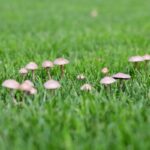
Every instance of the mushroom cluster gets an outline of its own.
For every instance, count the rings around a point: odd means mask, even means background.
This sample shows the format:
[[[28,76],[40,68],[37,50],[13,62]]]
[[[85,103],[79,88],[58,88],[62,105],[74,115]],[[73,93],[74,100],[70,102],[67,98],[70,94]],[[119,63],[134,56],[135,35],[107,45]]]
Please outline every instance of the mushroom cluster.
[[[37,94],[37,89],[35,87],[33,82],[29,80],[26,80],[21,83],[17,82],[18,81],[11,79],[7,79],[9,80],[5,80],[2,84],[2,86],[10,90],[11,98],[12,96],[14,104],[17,104],[17,101],[15,97],[15,91],[20,91],[24,93],[26,95],[33,95]],[[55,90],[60,88],[61,86],[59,82],[55,80],[53,80],[51,75],[50,72],[52,68],[56,65],[60,66],[61,72],[61,77],[63,77],[65,72],[64,67],[65,65],[69,63],[69,61],[67,59],[63,58],[57,58],[54,62],[47,60],[45,60],[42,64],[42,68],[44,68],[47,72],[49,80],[44,83],[44,88],[48,90]],[[19,70],[19,74],[23,76],[23,81],[31,71],[32,74],[32,79],[34,82],[36,78],[35,73],[35,72],[38,68],[38,65],[34,62],[29,62],[27,65]]]
[[[33,83],[35,80],[36,79],[35,72],[38,68],[38,65],[34,62],[29,62],[27,65],[19,70],[19,74],[23,76],[23,80],[29,76],[27,76],[31,71],[32,75],[32,78],[33,82],[29,80],[26,80],[21,83],[21,84],[16,81],[12,79],[5,80],[2,84],[2,86],[10,90],[10,93],[14,103],[17,104],[17,101],[15,97],[15,91],[20,90],[18,91],[22,91],[25,95],[33,95],[37,94],[37,90]],[[57,58],[54,62],[47,60],[42,63],[42,68],[44,68],[47,72],[48,78],[49,80],[44,83],[44,87],[45,89],[54,91],[55,90],[61,88],[61,84],[57,81],[53,79],[51,74],[50,72],[51,70],[55,65],[60,66],[61,75],[61,79],[64,76],[65,72],[65,65],[69,63],[69,62],[67,59],[63,58]],[[101,69],[101,73],[105,76],[100,80],[100,84],[101,84],[107,89],[108,86],[110,90],[112,84],[117,82],[119,86],[119,89],[122,89],[124,85],[124,82],[132,78],[131,77],[129,74],[127,74],[120,72],[113,75],[108,75],[109,71],[110,70],[106,67],[105,67]],[[128,61],[134,63],[135,66],[138,67],[141,61],[142,62],[146,62],[146,66],[148,66],[148,62],[150,61],[150,55],[147,54],[143,56],[134,56],[130,57]],[[80,74],[76,76],[77,80],[79,80],[85,82],[85,83],[82,86],[81,84],[80,90],[82,91],[86,91],[90,92],[93,88],[91,84],[87,83],[84,81],[86,81],[86,78],[84,74]]]

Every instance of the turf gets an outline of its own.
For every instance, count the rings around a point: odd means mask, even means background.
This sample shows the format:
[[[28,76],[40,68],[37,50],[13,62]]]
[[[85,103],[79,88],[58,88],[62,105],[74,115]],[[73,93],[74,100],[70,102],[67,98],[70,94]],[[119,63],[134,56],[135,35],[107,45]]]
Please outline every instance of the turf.
[[[36,79],[35,84],[38,90],[38,94],[34,97],[25,97],[25,104],[21,107],[17,107],[12,104],[12,99],[7,90],[1,87],[0,92],[0,150],[34,150],[61,149],[72,150],[76,149],[95,150],[111,149],[118,150],[124,149],[133,150],[146,150],[150,149],[150,114],[150,80],[149,75],[150,66],[146,70],[143,63],[137,71],[132,64],[128,63],[128,57],[135,55],[143,55],[150,52],[150,46],[149,39],[150,31],[149,12],[150,0],[111,0],[107,1],[101,0],[29,0],[0,0],[0,84],[4,79],[12,78],[22,82],[22,77],[18,74],[18,70],[30,61],[34,61],[38,63],[40,68],[36,73]],[[52,71],[53,78],[60,81],[62,88],[54,93],[44,91],[43,84],[47,79],[46,73],[41,67],[41,63],[46,59],[53,60],[57,57],[64,57],[70,60],[70,64],[66,66],[65,78],[60,79],[60,72],[57,66]],[[120,92],[114,83],[111,92],[108,92],[98,83],[103,76],[100,71],[105,66],[110,69],[110,74],[121,72],[130,73],[133,79],[125,83],[126,89]],[[87,76],[86,83],[91,83],[95,89],[89,93],[79,91],[80,87],[84,82],[77,81],[76,77],[79,73],[83,73]],[[90,16],[90,12],[95,9],[98,11],[98,15],[95,19]],[[18,91],[16,95],[19,101],[23,96]],[[27,79],[32,79],[30,74]]]

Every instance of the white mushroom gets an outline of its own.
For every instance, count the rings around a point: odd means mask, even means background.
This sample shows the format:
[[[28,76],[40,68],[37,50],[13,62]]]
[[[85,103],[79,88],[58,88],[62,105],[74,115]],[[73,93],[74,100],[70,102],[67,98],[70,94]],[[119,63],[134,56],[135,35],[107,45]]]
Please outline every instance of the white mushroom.
[[[61,87],[60,83],[58,81],[54,80],[50,79],[52,80],[49,80],[46,82],[44,84],[45,89],[49,90],[53,90],[58,89]]]
[[[57,58],[54,62],[54,64],[60,66],[61,70],[61,76],[65,75],[64,74],[64,65],[68,64],[70,62],[66,59],[62,58]]]
[[[105,78],[101,79],[100,83],[104,85],[109,85],[117,81],[111,77],[107,76],[108,77],[103,77]]]
[[[103,67],[105,68],[102,68],[101,72],[105,75],[108,74],[109,71],[107,67]]]
[[[14,91],[19,89],[20,85],[18,82],[12,79],[7,79],[9,80],[5,80],[2,84],[2,86],[6,88],[11,90],[11,95],[13,99],[14,104],[17,104],[17,102],[14,95]]]
[[[80,80],[85,80],[85,76],[83,74],[79,74],[78,76],[77,74],[77,79]]]
[[[53,62],[47,60],[42,63],[42,67],[47,70],[48,76],[50,80],[51,78],[51,76],[49,71],[51,67],[52,69],[54,66]]]
[[[38,69],[38,65],[34,62],[31,62],[27,64],[25,68],[30,71],[32,71],[32,77],[34,81],[35,78],[34,71]]]
[[[28,72],[29,71],[25,68],[21,68],[19,71],[19,72],[22,76],[26,76]]]
[[[92,86],[89,84],[84,84],[83,87],[82,85],[80,89],[83,91],[91,91],[92,90]]]

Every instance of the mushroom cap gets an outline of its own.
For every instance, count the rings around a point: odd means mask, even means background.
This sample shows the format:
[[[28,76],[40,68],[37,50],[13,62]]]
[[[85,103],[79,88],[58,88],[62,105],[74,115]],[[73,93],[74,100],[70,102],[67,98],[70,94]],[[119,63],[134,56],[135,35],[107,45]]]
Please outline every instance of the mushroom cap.
[[[107,67],[103,67],[105,68],[102,68],[101,72],[104,74],[107,74],[109,71]]]
[[[28,70],[25,68],[21,68],[19,71],[20,74],[24,74],[23,75],[28,73]]]
[[[150,55],[148,54],[147,54],[143,56],[144,60],[148,61],[149,59],[150,61]]]
[[[80,80],[84,80],[85,78],[86,77],[82,74],[78,74],[80,75],[77,75],[77,79]]]
[[[24,82],[20,85],[20,90],[26,92],[30,92],[31,88],[32,90],[32,85],[31,87],[28,83]]]
[[[29,86],[34,87],[34,86],[33,82],[29,80],[26,80],[23,82],[29,84]]]
[[[101,79],[100,83],[106,85],[112,84],[113,83],[117,81],[113,78],[108,76],[104,77],[103,79]]]
[[[29,92],[32,96],[33,95],[37,94],[37,89],[36,89],[32,87]]]
[[[129,62],[140,62],[144,61],[144,58],[141,56],[133,56],[129,58]]]
[[[54,62],[55,65],[61,65],[59,66],[64,65],[65,65],[69,63],[69,61],[67,59],[63,58],[57,58]]]
[[[84,84],[83,87],[82,85],[80,89],[83,91],[91,91],[92,90],[92,86],[89,84]]]
[[[122,73],[118,73],[112,76],[114,79],[123,79],[127,80],[131,78],[131,76],[127,74]]]
[[[18,89],[19,89],[20,84],[16,81],[11,79],[7,79],[9,80],[5,80],[2,84],[3,87],[10,89],[15,89],[13,90]]]
[[[48,60],[47,60],[43,62],[42,65],[43,68],[50,68],[54,67],[54,66],[53,62],[52,62]]]
[[[34,70],[38,69],[38,65],[34,62],[31,62],[27,64],[25,68],[28,70]]]
[[[48,81],[44,83],[44,84],[45,89],[52,89],[50,90],[54,89],[57,89],[61,87],[60,83],[58,81],[54,80],[48,80]]]

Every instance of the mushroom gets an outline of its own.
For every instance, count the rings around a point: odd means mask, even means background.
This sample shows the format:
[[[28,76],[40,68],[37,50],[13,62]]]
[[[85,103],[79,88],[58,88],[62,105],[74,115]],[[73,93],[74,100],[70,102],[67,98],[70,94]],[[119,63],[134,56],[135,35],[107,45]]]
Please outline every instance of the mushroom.
[[[25,95],[23,96],[28,95],[33,95],[37,94],[37,90],[33,87],[33,83],[31,81],[27,80],[23,82],[20,86],[20,90],[24,92]],[[32,83],[32,84],[31,85],[31,83]]]
[[[100,80],[100,83],[104,85],[104,86],[106,89],[109,85],[111,91],[111,84],[115,83],[117,81],[113,78],[108,76],[105,77]]]
[[[78,76],[77,74],[77,79],[80,80],[85,80],[85,76],[83,74],[79,74]]]
[[[62,58],[57,58],[54,62],[54,64],[60,66],[61,70],[61,75],[63,78],[64,74],[64,65],[68,64],[70,62],[66,59]]]
[[[92,86],[89,84],[84,84],[83,87],[82,85],[80,89],[83,91],[91,91],[92,90]]]
[[[19,71],[20,74],[25,77],[27,75],[28,71],[26,68],[21,68]]]
[[[47,60],[42,63],[42,67],[45,68],[48,74],[49,79],[51,79],[51,75],[50,74],[49,69],[54,67],[54,64],[50,61]]]
[[[123,86],[123,80],[128,80],[132,77],[130,75],[122,73],[118,73],[112,76],[115,80],[116,79],[120,81],[120,90]]]
[[[139,63],[144,61],[144,58],[141,56],[134,56],[130,57],[128,61],[134,63],[135,64],[135,68],[136,66],[137,68]]]
[[[25,80],[24,83],[27,83],[29,86],[34,87],[33,81],[32,83],[30,80]]]
[[[18,90],[20,85],[18,82],[12,79],[7,79],[9,80],[5,80],[2,84],[2,86],[11,90],[11,92],[10,92],[13,99],[14,104],[17,104],[17,102],[14,95],[14,90]]]
[[[107,67],[103,67],[105,68],[102,68],[101,72],[105,75],[108,74],[109,71]]]
[[[32,87],[29,92],[30,95],[34,95],[37,94],[37,89],[36,89],[33,87]]]
[[[34,71],[38,69],[38,65],[34,62],[31,62],[27,64],[25,68],[30,71],[32,71],[32,77],[34,81],[35,78]]]
[[[60,88],[61,86],[59,82],[55,80],[51,80],[53,79],[49,80],[46,82],[44,84],[45,89],[50,90],[55,90]]]
[[[26,82],[23,82],[20,86],[20,90],[24,92],[29,93],[32,87],[31,85]]]

